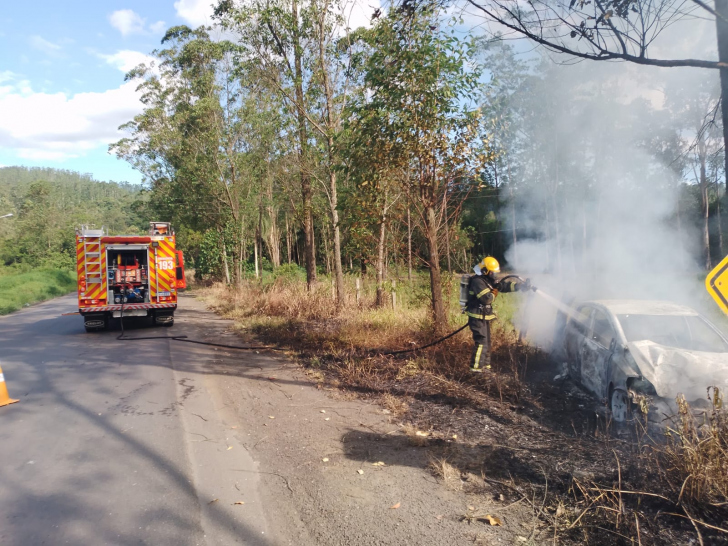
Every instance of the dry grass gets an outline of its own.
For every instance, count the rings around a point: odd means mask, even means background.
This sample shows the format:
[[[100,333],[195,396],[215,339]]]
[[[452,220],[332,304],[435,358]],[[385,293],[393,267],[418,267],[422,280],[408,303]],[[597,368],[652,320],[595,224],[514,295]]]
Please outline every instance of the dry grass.
[[[404,282],[399,284],[397,309],[375,307],[373,283],[365,283],[357,303],[354,278],[347,278],[347,296],[345,305],[337,310],[333,302],[330,282],[323,281],[309,291],[303,281],[281,277],[267,284],[248,282],[237,288],[217,284],[199,291],[218,313],[235,320],[240,331],[253,333],[265,341],[297,351],[306,367],[313,367],[336,379],[343,386],[380,394],[390,393],[392,385],[397,382],[435,394],[473,398],[462,391],[465,385],[501,398],[518,400],[521,389],[519,362],[527,349],[520,345],[516,350],[517,334],[507,319],[515,313],[514,294],[498,299],[498,310],[502,319],[493,325],[494,370],[507,373],[502,375],[473,378],[468,369],[472,340],[468,329],[428,351],[395,357],[384,356],[380,352],[412,348],[431,342],[434,334],[430,318],[426,278],[418,279],[411,286]],[[454,287],[449,302],[450,328],[455,329],[465,323],[454,295]]]
[[[463,481],[461,477],[461,472],[445,458],[432,458],[428,466],[428,467],[432,474],[442,482],[445,487],[451,490],[463,490]]]
[[[703,415],[702,422],[697,421],[694,413],[682,395],[677,398],[678,410],[675,427],[669,427],[666,432],[666,443],[652,448],[656,461],[661,462],[668,485],[677,496],[677,503],[686,502],[692,505],[725,506],[728,502],[728,415],[723,406],[722,392],[716,387],[711,387],[712,408]]]
[[[399,397],[393,395],[385,392],[380,399],[382,405],[389,413],[395,417],[399,417],[405,414],[409,409],[409,405]]]
[[[406,437],[408,441],[412,446],[419,447],[424,447],[430,444],[430,433],[419,429],[410,423],[404,423],[401,430]]]
[[[538,397],[530,396],[522,379],[527,368],[542,365],[544,354],[518,342],[518,335],[508,320],[516,312],[518,294],[497,299],[501,320],[493,324],[493,374],[470,374],[467,367],[473,340],[467,330],[430,349],[396,357],[381,355],[385,351],[409,348],[433,341],[433,330],[429,318],[429,299],[424,278],[410,286],[400,282],[397,309],[374,307],[373,283],[365,286],[357,303],[353,278],[347,278],[347,302],[340,310],[334,307],[330,282],[322,282],[309,292],[300,280],[279,278],[267,284],[251,282],[235,289],[216,284],[199,292],[221,314],[235,320],[240,331],[252,333],[267,342],[294,350],[310,378],[378,401],[394,418],[411,420],[400,428],[410,446],[427,447],[433,456],[429,470],[449,488],[469,494],[484,494],[494,488],[531,507],[535,518],[557,535],[590,542],[602,532],[597,530],[608,524],[610,538],[645,544],[659,535],[660,517],[682,518],[697,529],[722,522],[728,490],[728,423],[719,391],[713,394],[714,407],[705,423],[697,423],[686,405],[665,443],[651,443],[647,448],[627,447],[605,433],[605,445],[594,447],[614,455],[618,471],[612,484],[606,471],[600,483],[567,479],[559,489],[550,488],[544,472],[544,484],[517,484],[517,476],[503,482],[492,478],[511,463],[493,458],[493,469],[483,469],[483,449],[515,459],[513,452],[500,446],[466,445],[462,436],[454,443],[449,423],[454,409],[491,412],[519,404],[523,397],[533,409],[544,410]],[[465,323],[453,296],[448,302],[452,330]],[[623,481],[620,458],[630,457],[629,480]],[[426,417],[414,414],[424,402],[431,403]],[[488,470],[488,477],[471,474]],[[643,429],[638,437],[647,441]]]
[[[632,446],[640,451],[632,462],[631,480],[624,480],[625,469],[619,459],[617,451],[613,450],[617,472],[615,483],[607,484],[573,479],[571,490],[577,509],[573,517],[567,516],[559,523],[563,531],[607,521],[622,536],[627,536],[640,544],[647,544],[645,534],[651,525],[653,534],[658,521],[666,523],[665,517],[677,528],[682,524],[692,527],[700,545],[716,542],[724,543],[728,534],[725,522],[728,515],[728,418],[719,389],[711,387],[712,407],[699,418],[681,394],[677,399],[678,414],[672,418],[673,425],[667,428],[663,438],[654,441],[646,433],[645,425],[637,422],[634,437],[639,445]],[[653,520],[649,514],[657,514]]]

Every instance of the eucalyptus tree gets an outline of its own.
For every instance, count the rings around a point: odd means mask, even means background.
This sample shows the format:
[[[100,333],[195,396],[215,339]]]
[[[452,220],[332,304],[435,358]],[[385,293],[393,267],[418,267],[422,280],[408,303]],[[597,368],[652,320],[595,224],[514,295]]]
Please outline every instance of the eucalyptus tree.
[[[328,202],[333,234],[334,267],[337,302],[342,304],[344,297],[337,168],[341,160],[336,144],[336,138],[342,127],[342,118],[349,89],[348,70],[349,29],[345,16],[347,5],[340,0],[315,0],[299,4],[299,0],[256,0],[241,2],[234,0],[220,0],[214,14],[225,28],[236,33],[238,40],[238,61],[242,70],[268,83],[295,117],[298,142],[299,165],[307,279],[309,287],[316,281],[316,260],[314,234],[312,181],[319,179],[319,170],[313,167],[314,141],[321,141],[325,159],[322,163],[325,181],[323,187]]]
[[[449,193],[465,180],[472,180],[490,159],[491,153],[483,138],[480,112],[466,100],[476,93],[478,74],[467,65],[474,51],[472,42],[463,42],[441,27],[442,12],[433,4],[421,4],[415,7],[407,2],[399,6],[391,6],[386,16],[377,19],[371,31],[362,34],[362,38],[369,46],[361,62],[363,88],[351,110],[349,128],[360,150],[370,150],[373,158],[386,158],[390,169],[405,173],[401,181],[403,193],[411,197],[413,206],[420,218],[427,249],[424,259],[429,267],[432,314],[435,327],[439,331],[446,327],[447,320],[442,291],[438,235],[442,227],[443,206]]]
[[[350,178],[355,184],[346,201],[348,214],[351,226],[355,228],[353,235],[354,242],[370,247],[376,247],[375,265],[377,286],[376,295],[376,307],[382,307],[385,303],[385,252],[387,229],[392,220],[393,207],[403,199],[408,173],[402,164],[392,161],[395,153],[392,142],[380,142],[378,146],[369,146],[367,141],[362,141],[360,131],[364,132],[373,129],[355,118],[349,125],[350,131],[345,132],[345,138],[340,139],[340,144],[346,151],[346,162],[344,168]]]
[[[717,78],[704,77],[686,81],[676,81],[666,89],[667,108],[672,118],[673,125],[680,135],[684,170],[682,175],[696,184],[699,190],[700,200],[699,224],[700,228],[701,264],[707,271],[712,268],[709,217],[711,201],[711,194],[722,172],[722,165],[717,169],[716,157],[722,159],[721,121],[719,116],[720,106],[720,94]]]
[[[244,254],[245,234],[255,217],[250,210],[250,195],[255,178],[250,156],[256,145],[255,135],[250,129],[251,123],[258,123],[263,113],[254,105],[255,95],[235,77],[231,53],[234,46],[228,41],[213,41],[204,27],[193,30],[183,25],[168,30],[161,43],[169,47],[154,52],[157,63],[153,65],[141,65],[127,74],[127,79],[138,80],[144,106],[143,112],[121,128],[131,134],[110,147],[117,156],[130,162],[142,175],[153,191],[152,203],[160,209],[166,210],[170,218],[202,231],[213,229],[218,235],[226,280],[231,281],[231,268],[237,281],[242,279],[242,258]],[[228,264],[230,237],[234,237],[232,264]]]

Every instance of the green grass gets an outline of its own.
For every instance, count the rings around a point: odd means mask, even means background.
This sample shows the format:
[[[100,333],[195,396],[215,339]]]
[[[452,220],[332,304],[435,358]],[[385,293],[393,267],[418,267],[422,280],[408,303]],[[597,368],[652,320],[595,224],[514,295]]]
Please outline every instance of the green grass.
[[[26,305],[50,299],[76,290],[76,278],[73,272],[55,269],[41,269],[22,272],[15,272],[5,269],[0,272],[0,315],[5,315],[15,311]]]

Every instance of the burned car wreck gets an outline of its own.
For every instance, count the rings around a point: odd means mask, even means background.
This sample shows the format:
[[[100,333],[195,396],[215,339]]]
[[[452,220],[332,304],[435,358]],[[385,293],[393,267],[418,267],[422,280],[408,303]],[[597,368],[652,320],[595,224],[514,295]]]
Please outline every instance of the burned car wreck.
[[[620,423],[627,421],[636,405],[648,410],[649,421],[660,423],[677,412],[676,396],[682,394],[695,410],[710,408],[707,389],[712,386],[722,389],[728,387],[728,339],[704,317],[689,307],[661,301],[623,300],[605,300],[582,303],[562,322],[563,326],[557,330],[557,343],[566,361],[570,377],[600,399],[606,399],[614,421]]]

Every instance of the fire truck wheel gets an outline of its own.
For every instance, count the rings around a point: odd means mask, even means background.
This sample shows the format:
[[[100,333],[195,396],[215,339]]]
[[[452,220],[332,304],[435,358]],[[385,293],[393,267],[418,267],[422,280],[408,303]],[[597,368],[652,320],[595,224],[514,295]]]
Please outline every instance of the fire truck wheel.
[[[86,332],[90,333],[103,331],[107,328],[108,324],[108,318],[101,316],[87,316],[84,321],[84,325]]]
[[[174,316],[170,314],[161,314],[155,316],[154,319],[155,324],[167,327],[173,326],[174,322]]]

